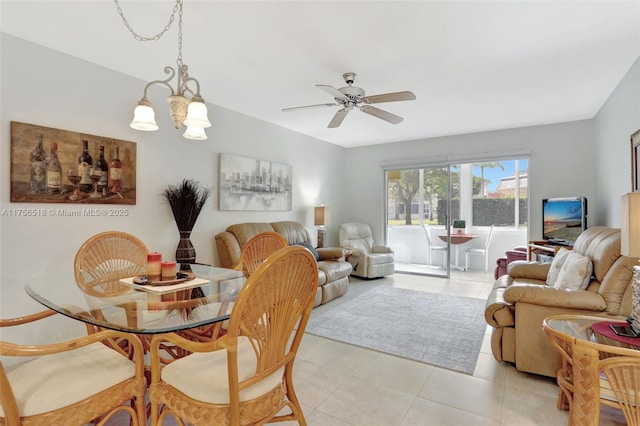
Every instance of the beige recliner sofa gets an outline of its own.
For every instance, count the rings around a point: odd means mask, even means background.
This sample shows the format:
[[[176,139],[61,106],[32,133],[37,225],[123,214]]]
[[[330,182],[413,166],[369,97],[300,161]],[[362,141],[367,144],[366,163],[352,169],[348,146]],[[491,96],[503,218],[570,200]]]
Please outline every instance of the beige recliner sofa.
[[[231,225],[223,232],[214,236],[221,267],[232,268],[238,265],[242,248],[250,239],[259,233],[273,231],[277,232],[283,236],[289,245],[298,244],[304,245],[317,253],[318,273],[318,288],[314,303],[314,307],[334,299],[346,293],[349,286],[349,276],[352,270],[351,264],[345,260],[346,251],[341,248],[320,248],[316,249],[312,247],[310,234],[301,224],[291,221],[283,221],[270,223],[244,223]]]
[[[592,274],[586,290],[574,290],[555,287],[546,283],[551,264],[521,261],[512,262],[508,267],[508,274],[497,279],[485,305],[485,318],[487,323],[494,328],[491,340],[492,351],[496,360],[514,363],[517,370],[556,378],[557,371],[561,366],[561,359],[542,332],[542,319],[555,314],[571,314],[597,316],[610,320],[625,320],[631,312],[633,266],[638,264],[638,258],[622,256],[620,230],[607,227],[592,227],[583,232],[575,242],[573,250],[591,259],[593,267]]]

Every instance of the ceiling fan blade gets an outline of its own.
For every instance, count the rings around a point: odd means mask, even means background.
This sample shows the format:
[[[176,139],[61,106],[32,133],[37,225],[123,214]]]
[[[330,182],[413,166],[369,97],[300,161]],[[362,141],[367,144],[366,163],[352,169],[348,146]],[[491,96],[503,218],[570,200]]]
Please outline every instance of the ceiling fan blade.
[[[333,118],[327,127],[330,128],[334,128],[339,127],[346,116],[348,114],[349,110],[345,108],[342,109],[338,111],[337,111]]]
[[[280,111],[286,112],[296,110],[304,109],[308,109],[322,107],[328,107],[337,106],[341,104],[333,103],[326,103],[322,104],[318,104],[302,106],[285,108]]]
[[[403,118],[388,112],[372,106],[366,105],[360,107],[361,111],[381,119],[386,121],[392,124],[398,124],[404,120]]]
[[[341,92],[337,89],[332,86],[326,85],[317,85],[315,86],[319,88],[330,94],[332,96],[337,99],[348,100],[348,98]]]
[[[415,100],[416,96],[412,92],[408,91],[404,91],[402,92],[398,92],[367,96],[363,98],[363,102],[371,104],[376,103],[390,102],[397,101]]]

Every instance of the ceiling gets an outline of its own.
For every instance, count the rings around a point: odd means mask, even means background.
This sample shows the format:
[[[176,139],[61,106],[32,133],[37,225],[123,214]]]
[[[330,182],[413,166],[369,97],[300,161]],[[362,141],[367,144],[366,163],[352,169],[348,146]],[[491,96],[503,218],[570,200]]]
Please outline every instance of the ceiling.
[[[640,1],[518,1],[269,1],[210,1],[185,0],[183,19],[183,62],[189,66],[190,75],[200,81],[202,95],[206,101],[340,146],[351,147],[593,118],[640,53]],[[147,81],[165,78],[162,67],[175,64],[177,56],[177,24],[158,41],[137,42],[123,24],[113,0],[61,1],[1,0],[1,31]],[[417,96],[416,100],[375,105],[406,119],[395,126],[354,109],[339,128],[326,128],[338,107],[281,112],[281,108],[333,102],[332,96],[314,86],[319,83],[342,88],[344,72],[356,72],[355,85],[364,89],[367,95],[409,90]],[[139,1],[119,0],[123,11],[134,30],[142,35],[155,35],[167,24],[174,4],[172,0]],[[158,114],[163,114],[165,90],[157,87],[148,92]],[[144,92],[143,87],[122,102],[133,107]]]

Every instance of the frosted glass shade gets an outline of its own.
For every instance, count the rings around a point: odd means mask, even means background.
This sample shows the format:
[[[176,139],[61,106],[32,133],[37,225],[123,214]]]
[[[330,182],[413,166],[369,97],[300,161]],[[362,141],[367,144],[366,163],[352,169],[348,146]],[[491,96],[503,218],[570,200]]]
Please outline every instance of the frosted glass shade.
[[[188,139],[195,140],[206,140],[207,136],[204,130],[205,129],[201,127],[197,127],[189,126],[183,135],[183,137]]]
[[[183,124],[188,127],[194,127],[207,128],[212,126],[208,119],[207,115],[208,113],[207,108],[204,102],[201,98],[194,97],[188,105],[187,116],[184,121]]]
[[[153,131],[158,130],[159,126],[157,124],[155,120],[155,113],[150,103],[144,99],[139,102],[134,111],[134,117],[131,123],[130,122],[130,127],[137,130],[146,131]]]

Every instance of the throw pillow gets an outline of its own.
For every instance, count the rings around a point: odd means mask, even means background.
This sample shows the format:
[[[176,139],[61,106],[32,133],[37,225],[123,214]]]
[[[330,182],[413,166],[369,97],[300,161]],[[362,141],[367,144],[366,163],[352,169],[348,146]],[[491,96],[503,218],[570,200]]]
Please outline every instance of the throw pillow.
[[[555,287],[559,288],[581,290],[586,289],[591,279],[593,269],[593,265],[590,258],[579,253],[570,251],[564,263],[559,272]]]
[[[316,249],[307,242],[305,241],[301,241],[303,242],[295,243],[295,245],[299,245],[304,247],[310,251],[312,253],[316,260],[317,261],[321,260],[321,258],[319,254]]]
[[[561,247],[554,257],[547,275],[546,283],[550,286],[554,286],[557,281],[558,275],[570,251],[566,247]]]

